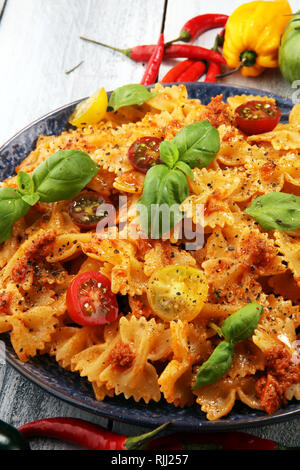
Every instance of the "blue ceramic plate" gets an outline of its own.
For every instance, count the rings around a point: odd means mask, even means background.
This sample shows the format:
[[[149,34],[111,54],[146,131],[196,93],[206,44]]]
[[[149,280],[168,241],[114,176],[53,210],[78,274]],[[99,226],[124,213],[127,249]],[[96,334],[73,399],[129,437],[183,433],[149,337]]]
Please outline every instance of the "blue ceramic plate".
[[[171,420],[174,422],[173,427],[185,431],[217,431],[249,426],[254,426],[286,420],[300,414],[300,403],[291,403],[286,407],[269,416],[262,412],[250,409],[238,401],[230,414],[220,420],[212,422],[208,421],[198,406],[182,409],[176,408],[162,400],[160,403],[151,403],[147,405],[142,403],[136,403],[132,400],[126,400],[120,396],[112,398],[106,398],[102,403],[94,399],[92,388],[86,379],[80,378],[77,374],[69,372],[59,367],[53,359],[46,356],[35,357],[26,364],[18,360],[10,344],[9,335],[2,335],[1,339],[5,340],[7,348],[7,361],[26,377],[57,397],[86,410],[107,418],[137,425],[154,427]],[[57,135],[69,128],[67,120],[78,101],[77,101],[48,114],[30,125],[10,139],[0,150],[0,180],[12,175],[16,166],[24,159],[35,146],[36,140],[40,134]],[[282,121],[286,122],[292,105],[291,101],[259,90],[232,87],[216,84],[194,83],[186,84],[190,98],[198,98],[206,105],[212,97],[222,93],[225,99],[229,96],[240,94],[267,95],[275,98],[282,111]]]

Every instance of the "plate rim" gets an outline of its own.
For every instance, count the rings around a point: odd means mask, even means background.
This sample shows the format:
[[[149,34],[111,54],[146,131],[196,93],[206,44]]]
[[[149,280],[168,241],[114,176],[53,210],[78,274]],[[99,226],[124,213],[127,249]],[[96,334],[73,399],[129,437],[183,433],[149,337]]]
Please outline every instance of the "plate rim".
[[[192,431],[203,432],[210,432],[215,431],[222,432],[226,432],[230,430],[234,430],[258,427],[287,421],[300,415],[300,406],[299,409],[285,411],[281,409],[271,415],[265,414],[255,418],[245,415],[245,418],[236,420],[226,421],[221,419],[213,421],[208,420],[204,421],[199,419],[197,425],[191,424],[186,424],[172,420],[168,429],[188,432]],[[48,384],[43,379],[38,378],[27,371],[18,363],[18,359],[9,353],[6,357],[8,363],[18,372],[24,377],[47,392],[69,404],[100,417],[127,424],[143,427],[156,427],[166,422],[166,419],[153,419],[151,423],[147,421],[147,417],[140,417],[138,422],[136,418],[129,416],[120,416],[112,415],[106,410],[102,410],[98,408],[93,408],[92,404],[86,403],[78,398],[74,398]],[[121,405],[117,406],[120,410]],[[111,404],[112,407],[116,405]],[[81,379],[85,379],[83,376]]]
[[[93,408],[92,404],[83,401],[54,387],[51,383],[47,383],[41,378],[33,374],[22,367],[14,353],[7,352],[6,357],[8,363],[18,372],[24,377],[47,392],[71,405],[92,413],[97,416],[133,425],[148,427],[161,424],[166,421],[162,421],[157,418],[153,418],[153,422],[149,423],[149,417],[141,415],[138,419],[136,417],[126,416],[116,414],[112,415],[108,410],[102,410],[98,408]],[[263,415],[255,417],[245,415],[245,417],[241,419],[226,421],[226,417],[213,421],[199,419],[197,425],[173,421],[170,428],[175,430],[204,432],[205,431],[227,431],[232,429],[236,429],[256,427],[274,423],[284,422],[296,417],[300,414],[300,403],[299,408],[290,410],[282,408],[271,415]],[[195,88],[201,87],[213,89],[217,87],[229,90],[238,94],[249,94],[269,96],[282,101],[288,106],[293,106],[293,102],[288,98],[273,93],[265,90],[247,87],[216,83],[196,82],[191,82],[173,83],[161,84],[164,86],[169,86],[182,84],[188,87]],[[0,160],[5,156],[1,155],[7,146],[20,136],[31,128],[43,121],[52,117],[56,114],[74,106],[87,98],[81,98],[63,105],[41,116],[30,123],[14,134],[0,147]],[[118,409],[122,408],[122,403],[119,404]],[[115,407],[115,404],[110,404],[111,407]],[[106,93],[110,95],[111,91]],[[152,85],[147,88],[154,87]]]

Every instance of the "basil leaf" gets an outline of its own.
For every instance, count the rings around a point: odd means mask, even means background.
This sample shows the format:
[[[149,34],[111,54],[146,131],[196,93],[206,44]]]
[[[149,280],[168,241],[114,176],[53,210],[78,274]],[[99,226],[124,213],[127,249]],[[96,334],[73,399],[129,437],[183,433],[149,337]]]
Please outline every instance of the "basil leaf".
[[[173,168],[179,158],[179,151],[177,147],[173,142],[169,141],[163,141],[162,143],[161,141],[159,148],[161,161],[162,160],[171,168]]]
[[[244,211],[254,218],[259,223],[261,227],[267,230],[289,231],[300,228],[300,196],[279,192],[273,192],[260,196],[253,200],[250,206]]]
[[[234,344],[237,342],[242,341],[252,336],[264,307],[254,302],[247,305],[228,317],[223,323],[220,332],[218,325],[210,324],[211,327],[215,327],[218,334],[224,336],[225,340],[219,343],[207,361],[203,363],[197,371],[195,385],[191,388],[194,388],[212,383],[218,380],[224,375],[231,365],[234,351]]]
[[[142,196],[137,206],[140,218],[141,225],[147,234],[153,238],[159,238],[175,226],[183,217],[183,213],[179,208],[179,204],[186,199],[189,193],[188,183],[185,175],[180,170],[170,169],[165,165],[160,164],[154,166],[148,170],[145,178]]]
[[[234,344],[223,340],[222,342],[220,342],[206,362],[203,363],[199,368],[196,375],[196,379],[195,383],[192,388],[194,389],[200,386],[207,385],[216,381],[220,379],[227,371],[231,367],[234,349]]]
[[[118,88],[112,92],[108,103],[113,109],[115,111],[124,106],[141,105],[145,102],[149,100],[150,98],[154,97],[156,93],[149,92],[147,88],[143,85],[139,84],[129,84]]]
[[[194,176],[193,172],[191,169],[189,165],[182,161],[178,161],[173,168],[181,170],[185,175],[187,175],[193,182]]]
[[[39,201],[40,197],[38,193],[34,193],[32,194],[28,194],[22,195],[22,197],[23,201],[24,201],[31,206],[35,205],[38,201]]]
[[[208,166],[215,158],[220,148],[220,142],[218,130],[213,127],[208,121],[201,121],[196,123],[188,125],[179,131],[172,141],[177,146],[180,155],[179,159],[185,162],[192,168],[202,168]]]
[[[263,312],[263,307],[259,303],[254,302],[247,305],[231,315],[222,323],[221,330],[227,342],[238,342],[250,338],[253,334],[256,328],[260,318],[261,313]]]
[[[33,194],[34,192],[34,184],[32,179],[28,173],[21,171],[17,174],[17,182],[18,188],[21,194]]]
[[[35,192],[39,194],[41,202],[53,202],[68,199],[75,197],[98,172],[98,167],[88,154],[78,150],[64,150],[54,153],[49,157],[34,170],[32,177],[34,184]]]
[[[6,240],[11,236],[12,232],[13,224],[27,213],[30,207],[24,200],[23,202],[22,196],[19,192],[12,188],[5,187],[1,187],[0,190],[0,241],[1,243]]]

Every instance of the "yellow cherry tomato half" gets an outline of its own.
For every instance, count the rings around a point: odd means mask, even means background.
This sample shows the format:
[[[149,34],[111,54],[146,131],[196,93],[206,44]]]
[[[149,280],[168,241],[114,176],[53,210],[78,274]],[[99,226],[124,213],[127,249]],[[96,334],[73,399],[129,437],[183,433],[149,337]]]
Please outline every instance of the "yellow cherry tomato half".
[[[108,104],[108,100],[107,95],[103,87],[94,93],[87,99],[79,103],[72,114],[69,119],[69,123],[77,127],[80,127],[84,125],[95,124],[99,122],[104,116],[106,112]]]
[[[192,321],[200,312],[206,300],[208,292],[208,284],[204,273],[199,269],[184,265],[169,265],[155,271],[152,275],[148,282],[147,296],[151,308],[161,319],[168,322],[174,320]]]

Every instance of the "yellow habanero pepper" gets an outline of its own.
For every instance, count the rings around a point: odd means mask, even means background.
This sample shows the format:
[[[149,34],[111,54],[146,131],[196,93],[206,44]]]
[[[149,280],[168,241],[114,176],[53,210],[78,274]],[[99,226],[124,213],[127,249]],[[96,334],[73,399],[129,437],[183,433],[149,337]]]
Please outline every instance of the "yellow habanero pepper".
[[[223,52],[228,67],[241,69],[242,76],[257,76],[263,72],[266,68],[273,68],[278,66],[278,52],[281,35],[290,18],[292,12],[289,4],[287,0],[277,0],[273,1],[255,1],[244,4],[237,8],[229,18],[226,24]]]

